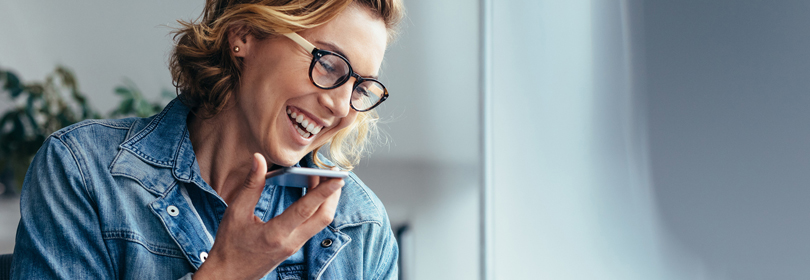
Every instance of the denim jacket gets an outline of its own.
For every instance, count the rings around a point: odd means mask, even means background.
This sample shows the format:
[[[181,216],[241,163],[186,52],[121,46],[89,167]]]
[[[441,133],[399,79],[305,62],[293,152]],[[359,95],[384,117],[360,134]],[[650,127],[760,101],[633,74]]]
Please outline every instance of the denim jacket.
[[[161,113],[149,118],[133,118],[117,120],[89,120],[65,128],[51,135],[36,155],[26,176],[21,197],[21,219],[18,227],[12,269],[12,279],[169,279],[188,278],[205,260],[214,240],[189,199],[185,188],[198,188],[220,199],[201,177],[186,125],[189,108],[175,99]],[[263,279],[294,279],[396,279],[398,250],[386,213],[379,199],[352,173],[345,182],[333,222],[307,242],[297,263],[286,261]],[[266,185],[255,211],[257,216],[267,221],[300,197],[300,191],[284,191],[274,186]],[[301,164],[312,167],[311,159]],[[274,195],[285,195],[283,199],[273,198]]]

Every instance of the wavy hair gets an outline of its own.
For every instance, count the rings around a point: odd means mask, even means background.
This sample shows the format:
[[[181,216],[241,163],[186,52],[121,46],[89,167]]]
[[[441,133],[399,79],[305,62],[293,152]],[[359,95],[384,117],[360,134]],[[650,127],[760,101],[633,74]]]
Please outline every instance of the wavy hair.
[[[396,28],[404,13],[404,8],[400,0],[207,0],[202,15],[198,21],[178,21],[181,27],[174,31],[175,46],[170,58],[169,63],[174,85],[179,93],[180,99],[200,117],[209,118],[220,112],[231,99],[240,81],[242,62],[230,52],[227,36],[229,30],[237,28],[260,39],[275,35],[299,31],[316,27],[330,21],[349,6],[355,4],[368,9],[372,15],[382,20],[388,31],[388,41],[392,41],[397,32]],[[340,131],[327,143],[332,161],[343,169],[352,169],[364,152],[369,138],[376,133],[379,115],[373,111],[360,112],[354,122]],[[315,164],[321,167],[333,167],[324,163],[314,156]],[[313,151],[316,155],[322,147],[318,147]]]

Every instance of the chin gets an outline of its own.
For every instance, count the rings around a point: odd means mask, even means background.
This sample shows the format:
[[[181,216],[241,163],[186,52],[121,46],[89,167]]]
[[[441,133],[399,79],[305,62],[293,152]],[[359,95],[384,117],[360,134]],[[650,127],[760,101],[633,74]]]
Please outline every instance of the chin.
[[[287,167],[292,166],[296,164],[301,161],[301,159],[308,153],[302,153],[300,154],[296,153],[292,154],[288,154],[274,155],[271,152],[271,156],[267,158],[268,160],[268,164],[273,164]]]

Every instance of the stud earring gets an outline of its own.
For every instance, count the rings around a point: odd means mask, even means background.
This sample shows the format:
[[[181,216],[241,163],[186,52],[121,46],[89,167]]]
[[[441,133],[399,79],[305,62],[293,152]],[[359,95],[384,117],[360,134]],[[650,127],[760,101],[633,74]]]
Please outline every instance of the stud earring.
[[[240,50],[241,49],[237,46],[236,46],[233,48],[234,52],[239,52]]]

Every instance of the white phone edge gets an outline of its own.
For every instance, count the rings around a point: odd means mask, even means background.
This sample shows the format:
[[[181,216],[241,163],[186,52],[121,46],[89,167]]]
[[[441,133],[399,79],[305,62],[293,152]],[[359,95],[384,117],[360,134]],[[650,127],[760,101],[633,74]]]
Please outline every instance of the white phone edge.
[[[279,169],[266,173],[266,179],[269,179],[271,184],[280,186],[291,187],[308,188],[308,177],[313,176],[337,178],[346,178],[350,175],[348,171],[339,171],[311,168],[291,167],[287,167]]]
[[[346,178],[350,175],[348,171],[339,171],[333,170],[312,168],[300,167],[286,167],[278,169],[266,173],[266,179],[284,174],[289,174],[309,176],[316,176],[338,178]]]

